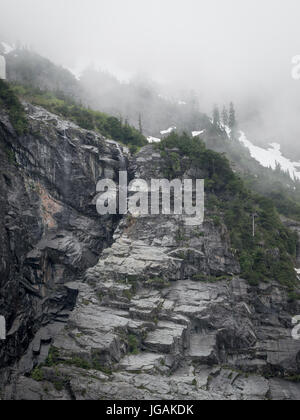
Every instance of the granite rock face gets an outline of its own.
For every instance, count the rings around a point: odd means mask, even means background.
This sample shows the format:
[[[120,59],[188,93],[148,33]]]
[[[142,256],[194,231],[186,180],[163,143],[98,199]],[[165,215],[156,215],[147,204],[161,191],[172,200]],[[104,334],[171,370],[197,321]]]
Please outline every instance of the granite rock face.
[[[299,304],[289,302],[287,290],[275,283],[263,284],[258,288],[251,287],[240,276],[240,267],[231,250],[228,232],[223,225],[215,226],[207,211],[203,226],[193,227],[186,225],[184,216],[124,216],[114,231],[111,244],[105,243],[98,262],[86,270],[82,278],[75,273],[63,286],[67,296],[77,297],[74,309],[64,324],[53,322],[40,330],[18,365],[18,371],[5,391],[5,399],[65,400],[108,399],[158,399],[229,400],[300,399],[300,385],[290,379],[300,374],[300,342],[292,338],[292,318],[300,311]],[[146,147],[132,161],[129,169],[132,175],[148,180],[152,177],[162,177],[161,169],[163,165],[160,155],[151,147]],[[54,250],[60,247],[62,257],[70,242],[64,237],[49,239],[48,248]],[[28,258],[32,261],[44,247],[41,238]],[[42,365],[30,376],[30,370],[38,364]]]
[[[65,323],[69,313],[74,307],[78,291],[65,288],[66,283],[82,278],[87,268],[95,265],[102,250],[110,245],[117,221],[111,217],[99,217],[94,203],[97,181],[109,173],[111,177],[117,176],[119,162],[128,159],[123,153],[120,146],[94,133],[83,130],[71,123],[64,121],[40,108],[25,104],[29,125],[29,132],[21,138],[16,135],[4,111],[0,115],[0,233],[1,237],[0,250],[0,315],[6,319],[7,340],[0,342],[0,368],[8,367],[21,357],[41,328],[53,323]],[[35,343],[35,349],[42,343],[50,343],[51,339],[43,340],[43,334],[40,343]],[[2,372],[4,380],[9,374],[5,368]],[[34,361],[28,363],[27,370],[32,368]]]

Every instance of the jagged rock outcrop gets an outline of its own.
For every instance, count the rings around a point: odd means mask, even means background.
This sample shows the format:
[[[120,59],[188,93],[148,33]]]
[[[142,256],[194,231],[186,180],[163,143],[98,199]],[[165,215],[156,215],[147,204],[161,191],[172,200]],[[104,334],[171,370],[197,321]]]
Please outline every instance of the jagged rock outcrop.
[[[300,399],[300,385],[290,380],[300,374],[300,342],[292,338],[292,317],[300,312],[299,303],[290,301],[287,289],[274,282],[261,284],[258,288],[251,287],[240,276],[240,267],[231,249],[228,233],[224,225],[215,225],[207,210],[204,224],[196,228],[186,225],[184,216],[163,216],[123,217],[114,233],[113,243],[104,249],[97,264],[87,270],[83,279],[63,284],[69,295],[78,296],[75,307],[65,326],[51,336],[51,331],[42,331],[18,366],[29,366],[24,361],[38,355],[34,362],[44,364],[30,377],[28,368],[21,370],[5,393],[7,399],[145,399],[245,399]],[[130,173],[145,179],[162,176],[163,161],[159,153],[149,146],[143,149],[131,163]],[[39,346],[42,340],[50,351],[49,357]]]
[[[34,355],[38,357],[44,344],[48,350],[53,333],[63,326],[75,304],[78,291],[67,288],[64,284],[81,278],[87,268],[95,265],[102,250],[111,244],[117,220],[113,217],[98,217],[94,201],[97,181],[103,177],[117,177],[119,162],[127,159],[119,145],[94,133],[83,130],[71,123],[63,121],[41,108],[25,104],[29,126],[28,133],[21,137],[17,136],[3,109],[0,115],[0,233],[1,237],[0,250],[0,314],[6,318],[7,340],[0,342],[0,365],[3,382],[11,374],[7,367],[14,364],[24,353],[35,336],[35,340],[31,345]],[[26,371],[31,370],[35,363],[35,358],[26,358],[24,367]]]

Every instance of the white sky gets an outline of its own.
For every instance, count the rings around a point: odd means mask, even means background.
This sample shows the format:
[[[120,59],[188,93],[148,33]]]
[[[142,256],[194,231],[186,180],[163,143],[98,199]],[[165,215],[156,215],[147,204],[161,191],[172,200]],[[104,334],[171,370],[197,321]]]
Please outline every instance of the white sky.
[[[123,78],[137,73],[148,74],[154,79],[198,92],[211,104],[216,101],[233,99],[237,102],[241,98],[254,97],[257,93],[264,100],[264,93],[274,95],[273,104],[284,103],[285,107],[284,114],[290,115],[290,110],[300,107],[300,83],[291,79],[291,57],[300,54],[300,0],[0,0],[0,38],[10,41],[19,40],[56,62],[71,68],[93,63],[116,73]]]
[[[192,76],[192,80],[197,79],[197,74],[214,75],[223,83],[227,79],[230,83],[237,77],[236,83],[261,76],[266,76],[266,71],[271,71],[270,77],[286,68],[289,71],[291,55],[300,54],[300,0],[129,0],[0,0],[0,32],[12,39],[19,39],[61,62],[73,65],[81,57],[119,68],[120,72],[133,73],[140,71],[150,71],[152,75],[163,78],[182,79]]]

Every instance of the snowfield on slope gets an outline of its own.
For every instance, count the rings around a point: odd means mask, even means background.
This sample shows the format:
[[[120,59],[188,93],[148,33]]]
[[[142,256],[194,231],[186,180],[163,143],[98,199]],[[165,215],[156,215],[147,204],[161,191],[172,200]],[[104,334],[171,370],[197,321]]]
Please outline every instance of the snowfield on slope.
[[[201,135],[205,133],[206,131],[207,130],[203,130],[201,131],[193,131],[192,133],[192,137],[196,137]]]
[[[148,137],[147,138],[148,142],[151,143],[157,143],[161,142],[161,139],[150,136]]]
[[[252,142],[248,140],[244,132],[240,131],[240,135],[239,140],[250,152],[251,156],[259,162],[262,166],[266,167],[270,167],[275,170],[277,165],[279,164],[283,171],[288,172],[291,178],[300,180],[300,162],[293,162],[287,158],[282,155],[281,151],[281,147],[279,144],[275,143],[270,144],[270,148],[266,149],[256,146]]]
[[[4,50],[4,54],[8,54],[15,50],[15,47],[10,45],[5,42],[1,42],[1,45]]]
[[[168,129],[160,132],[161,135],[166,135],[171,134],[174,130],[175,132],[177,128],[175,127],[171,127]]]
[[[160,140],[162,139],[158,138],[152,136],[148,136],[147,139],[149,143],[158,143],[162,141]],[[165,135],[170,134],[177,129],[175,128],[177,127],[171,127],[167,130],[163,131],[161,131],[161,135]],[[197,137],[205,133],[206,131],[207,130],[204,130],[200,131],[193,131],[192,134],[193,137]]]

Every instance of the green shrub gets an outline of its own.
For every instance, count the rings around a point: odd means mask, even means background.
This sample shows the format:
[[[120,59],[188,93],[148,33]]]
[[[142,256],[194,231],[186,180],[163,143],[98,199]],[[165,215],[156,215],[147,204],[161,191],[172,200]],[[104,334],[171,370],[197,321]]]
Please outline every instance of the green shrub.
[[[214,283],[224,281],[231,279],[231,275],[215,276],[206,275],[202,273],[199,273],[192,276],[192,280],[200,282],[209,283]]]
[[[170,286],[170,282],[162,278],[156,277],[154,278],[152,278],[146,281],[146,285],[151,287],[162,288],[166,288]]]
[[[208,282],[209,280],[209,276],[206,275],[201,273],[200,273],[193,275],[192,279],[195,281],[204,282]]]
[[[15,93],[29,102],[35,105],[41,106],[53,113],[72,121],[82,128],[88,130],[92,130],[97,131],[104,136],[110,138],[130,147],[132,151],[136,152],[139,148],[148,144],[146,138],[136,129],[123,122],[116,118],[103,113],[86,108],[64,94],[60,92],[55,93],[44,91],[29,85],[26,86],[16,84],[11,87]]]
[[[4,107],[8,112],[9,118],[11,123],[15,130],[18,135],[22,135],[26,133],[28,127],[28,123],[26,117],[24,109],[18,98],[10,87],[5,81],[0,79],[0,107]]]
[[[92,368],[92,364],[88,362],[84,359],[80,357],[76,356],[73,356],[71,360],[67,362],[69,364],[76,367],[80,368],[84,370],[91,370]]]
[[[53,382],[54,388],[57,390],[55,391],[61,392],[64,388],[64,383],[63,381],[59,381],[57,380]]]
[[[296,383],[300,383],[300,375],[294,375],[296,376],[291,376],[286,378],[286,380],[292,382]]]
[[[59,350],[56,348],[52,346],[49,351],[48,356],[46,360],[45,365],[48,367],[56,366],[59,362]]]
[[[202,141],[185,134],[173,133],[156,146],[166,160],[170,178],[178,175],[172,162],[181,162],[181,176],[192,167],[198,168],[203,174],[205,181],[206,202],[214,214],[209,216],[217,226],[221,225],[223,218],[230,234],[232,248],[239,260],[243,277],[247,279],[251,285],[257,285],[262,281],[276,280],[283,285],[292,288],[296,285],[296,277],[294,269],[294,259],[296,254],[297,236],[283,225],[272,200],[250,191],[238,175],[232,171],[230,164],[227,158],[223,155],[207,149]],[[255,214],[255,234],[253,237],[252,225],[252,214]],[[198,281],[206,281],[200,277]],[[177,152],[177,159],[173,156]]]
[[[31,378],[36,381],[39,382],[43,381],[44,379],[44,375],[42,370],[41,367],[37,367],[32,371],[31,376]]]
[[[12,165],[14,165],[16,163],[16,159],[15,154],[13,150],[8,148],[5,148],[6,156],[7,154],[8,162]]]
[[[137,337],[133,335],[129,335],[128,338],[128,348],[129,354],[134,355],[140,354],[139,353],[139,341]]]
[[[124,290],[123,292],[123,296],[129,301],[131,301],[133,297],[133,293],[129,290]]]
[[[293,302],[300,301],[300,294],[295,292],[290,292],[288,295],[288,300],[289,302]]]

